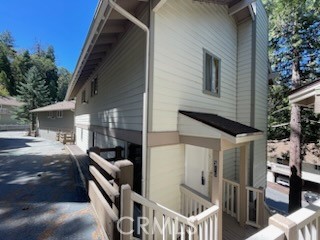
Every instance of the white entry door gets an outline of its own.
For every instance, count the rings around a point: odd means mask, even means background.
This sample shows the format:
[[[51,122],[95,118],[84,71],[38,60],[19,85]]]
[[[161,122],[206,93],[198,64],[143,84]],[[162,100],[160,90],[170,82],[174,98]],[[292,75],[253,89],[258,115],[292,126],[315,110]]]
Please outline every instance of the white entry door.
[[[209,161],[211,164],[210,158],[212,158],[210,149],[195,146],[191,145],[185,145],[185,158],[186,162],[185,167],[185,183],[190,187],[208,197],[209,197],[209,173],[211,168],[209,165]]]

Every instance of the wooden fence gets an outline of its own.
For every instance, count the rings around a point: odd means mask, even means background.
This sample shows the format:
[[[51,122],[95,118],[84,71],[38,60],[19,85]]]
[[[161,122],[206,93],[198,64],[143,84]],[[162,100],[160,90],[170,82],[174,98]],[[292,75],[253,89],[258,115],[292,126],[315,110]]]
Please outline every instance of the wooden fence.
[[[75,141],[75,136],[73,132],[57,132],[56,136],[56,140],[64,144],[70,143],[74,143]]]
[[[113,164],[107,161],[93,150],[98,150],[93,148],[89,153],[91,161],[89,169],[92,178],[89,182],[88,187],[88,192],[91,203],[96,213],[98,219],[107,237],[111,240],[115,240],[120,239],[120,234],[117,228],[117,225],[120,215],[121,208],[120,203],[120,185],[127,184],[132,187],[133,183],[133,164],[128,160],[121,160],[117,161]]]

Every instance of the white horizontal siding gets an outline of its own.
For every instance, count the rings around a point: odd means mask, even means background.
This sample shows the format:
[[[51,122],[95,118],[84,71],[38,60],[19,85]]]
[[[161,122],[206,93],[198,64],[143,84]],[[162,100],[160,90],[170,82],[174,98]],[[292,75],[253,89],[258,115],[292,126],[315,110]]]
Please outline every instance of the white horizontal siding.
[[[237,121],[250,126],[251,108],[251,92],[252,88],[251,84],[252,78],[252,22],[253,21],[249,20],[245,22],[238,25],[238,62],[237,75],[238,73],[237,80]]]
[[[153,81],[151,93],[153,99],[151,111],[152,120],[151,127],[152,131],[177,131],[178,109],[215,113],[234,120],[236,119],[236,66],[237,44],[237,28],[233,18],[228,15],[228,10],[226,6],[205,3],[201,3],[190,0],[168,0],[164,6],[155,14],[154,53],[154,64]],[[221,97],[217,98],[203,93],[203,48],[211,52],[221,59]]]
[[[85,152],[92,146],[90,145],[92,142],[92,132],[89,131],[85,129],[77,128],[76,129],[76,143],[79,148],[83,151]]]
[[[184,151],[184,147],[183,143],[178,145],[173,145],[160,147],[156,147],[150,148],[149,154],[149,173],[148,178],[150,179],[146,182],[149,184],[149,199],[153,200],[175,211],[180,211],[180,186],[184,181],[185,164]]]
[[[88,81],[77,95],[75,119],[76,124],[95,125],[132,130],[137,130],[141,131],[142,127],[143,98],[145,73],[145,33],[134,25],[125,35],[119,43],[115,47],[107,58],[92,76],[92,78],[98,76],[98,94],[90,98],[90,81]],[[86,104],[81,103],[81,93],[85,88],[88,101]]]
[[[255,95],[255,127],[265,132],[264,138],[254,143],[254,163],[253,182],[255,187],[265,187],[266,183],[266,165],[267,151],[266,147],[267,143],[267,107],[268,75],[268,54],[267,50],[268,42],[268,19],[265,11],[261,1],[259,0],[257,3],[256,33],[256,72]]]

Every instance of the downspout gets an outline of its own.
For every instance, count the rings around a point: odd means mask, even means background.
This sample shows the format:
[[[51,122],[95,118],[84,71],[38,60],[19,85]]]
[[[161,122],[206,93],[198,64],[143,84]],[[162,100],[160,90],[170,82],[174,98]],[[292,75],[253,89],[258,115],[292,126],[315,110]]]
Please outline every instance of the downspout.
[[[145,76],[145,91],[143,95],[143,115],[142,138],[142,196],[146,197],[146,177],[147,149],[147,145],[148,123],[148,104],[149,74],[149,59],[150,33],[149,28],[143,23],[138,19],[117,4],[116,4],[114,0],[109,0],[109,3],[112,9],[116,10],[117,12],[126,18],[140,28],[146,33],[146,53]]]

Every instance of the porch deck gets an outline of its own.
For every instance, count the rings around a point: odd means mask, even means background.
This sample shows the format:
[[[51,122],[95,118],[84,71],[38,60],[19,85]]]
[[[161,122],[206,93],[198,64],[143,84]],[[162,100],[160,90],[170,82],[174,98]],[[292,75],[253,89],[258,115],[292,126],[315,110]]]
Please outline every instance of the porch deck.
[[[247,238],[258,232],[260,229],[255,228],[247,225],[245,227],[241,227],[234,217],[232,217],[229,215],[225,213],[223,213],[223,240],[242,240]]]

